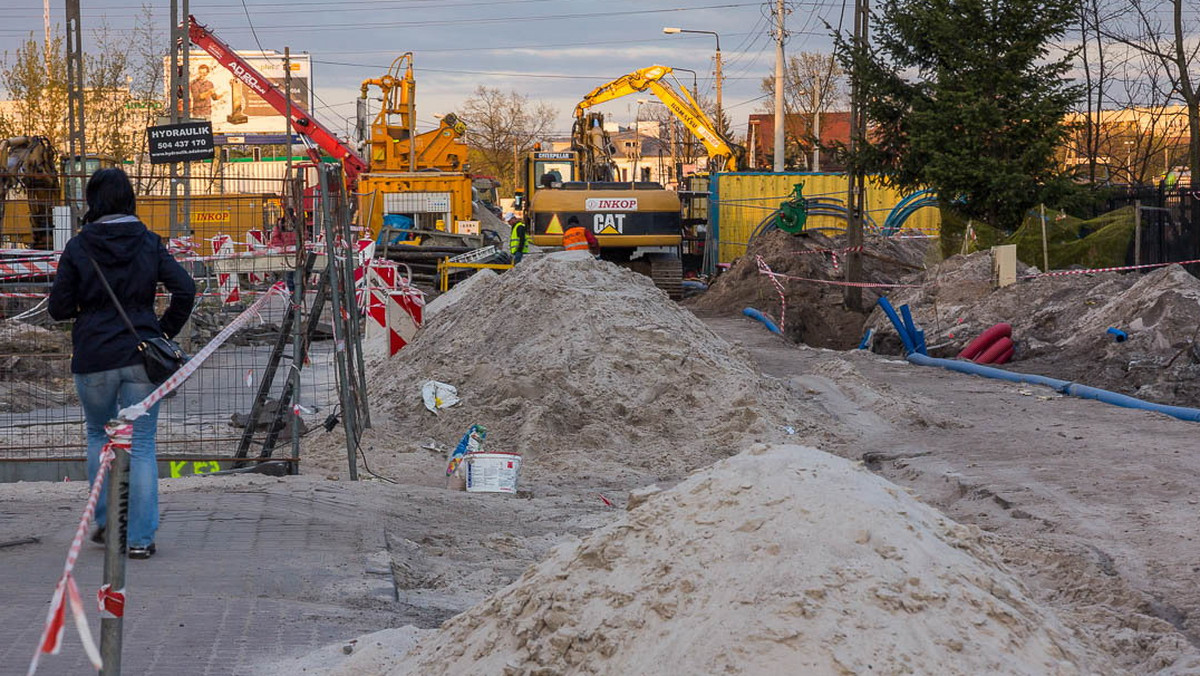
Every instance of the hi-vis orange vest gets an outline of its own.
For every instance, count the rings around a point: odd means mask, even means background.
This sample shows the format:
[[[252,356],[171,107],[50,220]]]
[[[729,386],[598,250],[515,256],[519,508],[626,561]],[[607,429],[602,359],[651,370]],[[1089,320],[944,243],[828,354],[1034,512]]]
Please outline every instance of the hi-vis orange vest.
[[[565,231],[563,238],[563,246],[565,250],[586,250],[589,248],[584,228],[580,226],[574,226]]]

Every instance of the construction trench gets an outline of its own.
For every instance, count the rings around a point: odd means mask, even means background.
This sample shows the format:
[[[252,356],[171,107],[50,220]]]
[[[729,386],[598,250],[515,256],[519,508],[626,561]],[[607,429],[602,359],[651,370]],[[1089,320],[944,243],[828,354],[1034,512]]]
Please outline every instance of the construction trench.
[[[420,331],[393,357],[377,334],[363,341],[371,422],[357,448],[358,481],[348,481],[346,435],[315,423],[302,440],[298,476],[239,474],[163,480],[163,549],[148,574],[132,568],[124,666],[133,673],[529,674],[652,673],[668,662],[675,673],[1197,673],[1195,512],[1193,423],[1062,395],[1049,388],[986,379],[906,363],[881,311],[848,317],[833,285],[800,280],[838,280],[837,237],[775,233],[700,296],[676,304],[645,277],[580,253],[536,253],[502,276],[486,270],[429,303]],[[894,305],[909,304],[933,355],[952,356],[985,327],[1007,319],[1021,348],[1008,369],[1086,382],[1168,405],[1194,406],[1194,331],[1200,323],[1200,282],[1178,268],[1031,278],[996,290],[988,251],[928,264],[928,241],[867,238],[866,279],[889,287]],[[74,482],[1,484],[3,541],[31,541],[0,549],[0,560],[22,580],[4,613],[14,639],[0,651],[4,672],[24,668],[74,513],[86,487]],[[485,451],[521,453],[521,469],[514,495],[448,490],[446,457],[471,425],[486,426]],[[752,261],[757,254],[784,279],[785,339],[740,314],[750,304],[779,321],[779,291]],[[460,402],[432,413],[422,402],[421,385],[429,380],[454,385]],[[146,624],[182,593],[195,622]],[[242,630],[215,619],[236,611],[241,589],[258,599]],[[68,641],[61,674],[87,667],[80,650]],[[100,551],[85,547],[81,561],[98,579]],[[283,576],[272,582],[254,572],[236,585],[247,566]],[[852,349],[869,327],[874,349]],[[1119,344],[1104,330],[1111,325],[1127,332]],[[261,634],[268,619],[283,633]]]

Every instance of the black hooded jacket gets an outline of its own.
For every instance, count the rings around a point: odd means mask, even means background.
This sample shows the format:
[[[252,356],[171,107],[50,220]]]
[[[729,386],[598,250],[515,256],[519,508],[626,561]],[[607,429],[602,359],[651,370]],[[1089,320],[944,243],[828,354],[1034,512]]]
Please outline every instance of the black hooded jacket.
[[[119,216],[85,224],[80,233],[68,242],[59,261],[56,278],[50,294],[48,310],[51,317],[60,321],[74,318],[72,372],[78,374],[109,370],[140,363],[137,346],[140,341],[131,334],[111,300],[88,257],[94,257],[142,339],[162,335],[173,337],[180,331],[190,315],[195,299],[195,283],[188,273],[167,251],[160,238],[133,216]],[[154,301],[160,281],[171,295],[169,306],[161,318],[155,316]]]

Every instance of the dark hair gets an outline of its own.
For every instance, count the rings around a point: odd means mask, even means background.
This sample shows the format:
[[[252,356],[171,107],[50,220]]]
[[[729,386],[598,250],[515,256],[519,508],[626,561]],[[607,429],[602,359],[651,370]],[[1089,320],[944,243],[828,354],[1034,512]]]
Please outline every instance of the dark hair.
[[[579,221],[577,217],[573,215],[568,218],[567,223],[568,225],[573,224],[579,225]]]
[[[123,170],[115,168],[97,170],[91,177],[86,187],[86,199],[89,208],[83,222],[93,222],[104,216],[116,214],[131,215],[136,214],[136,200],[131,182]]]

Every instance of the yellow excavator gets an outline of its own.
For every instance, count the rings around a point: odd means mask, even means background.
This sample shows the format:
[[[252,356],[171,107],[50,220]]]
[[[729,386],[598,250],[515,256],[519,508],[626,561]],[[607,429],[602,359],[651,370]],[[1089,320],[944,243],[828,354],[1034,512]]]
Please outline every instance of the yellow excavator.
[[[533,230],[532,242],[539,246],[561,246],[563,232],[571,218],[594,231],[601,248],[601,257],[647,275],[673,298],[682,298],[682,224],[679,195],[654,182],[616,182],[615,148],[603,126],[603,114],[588,111],[592,107],[626,95],[649,90],[659,98],[706,147],[711,171],[735,171],[739,160],[738,147],[723,136],[689,93],[680,93],[663,79],[673,71],[666,66],[651,66],[623,76],[590,92],[575,106],[571,149],[563,151],[544,151],[536,147],[525,162],[525,193],[521,199],[526,221]]]

